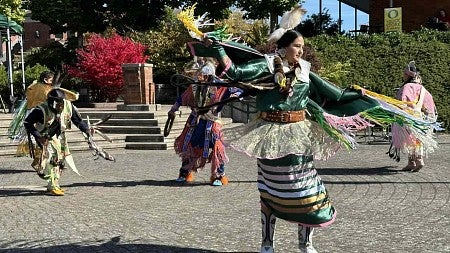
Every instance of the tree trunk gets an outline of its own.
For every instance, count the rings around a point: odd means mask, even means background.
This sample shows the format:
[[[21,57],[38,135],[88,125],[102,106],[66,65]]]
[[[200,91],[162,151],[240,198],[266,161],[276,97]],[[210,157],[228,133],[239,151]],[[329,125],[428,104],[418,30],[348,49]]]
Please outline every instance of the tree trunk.
[[[270,31],[273,32],[275,30],[278,23],[278,17],[275,13],[271,12],[270,15]]]

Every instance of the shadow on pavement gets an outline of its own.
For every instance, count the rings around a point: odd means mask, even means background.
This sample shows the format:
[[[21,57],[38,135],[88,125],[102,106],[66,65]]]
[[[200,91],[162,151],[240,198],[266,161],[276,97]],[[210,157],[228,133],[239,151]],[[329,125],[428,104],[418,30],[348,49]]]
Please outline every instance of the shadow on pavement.
[[[9,248],[1,251],[0,252],[20,253],[25,252],[35,253],[70,252],[84,253],[101,252],[111,252],[118,253],[122,252],[126,253],[135,252],[135,253],[139,252],[146,253],[150,252],[155,253],[214,253],[219,251],[206,250],[204,249],[189,248],[165,245],[147,244],[120,244],[120,236],[111,238],[111,240],[105,243],[97,245],[87,245],[89,246],[78,245],[84,243],[74,244],[58,245],[47,247],[39,247],[39,244],[45,243],[47,242],[34,241],[30,242],[20,241],[16,241],[10,244],[17,245],[21,246],[16,248],[9,247],[12,245],[0,244],[0,248]],[[90,244],[93,242],[86,242]]]
[[[203,181],[194,182],[190,183],[179,183],[174,180],[143,180],[139,181],[122,181],[108,182],[104,181],[100,182],[96,182],[74,183],[61,186],[65,188],[76,187],[93,187],[97,186],[102,187],[126,187],[143,186],[141,185],[148,186],[154,186],[177,187],[187,187],[206,186],[210,186],[209,182]],[[233,181],[229,183],[256,183],[256,181],[237,181],[233,180]]]
[[[3,168],[1,169],[0,170],[0,174],[11,174],[26,173],[30,173],[30,172],[34,173],[36,172],[30,169],[28,170],[19,170],[11,168],[7,169],[9,168]]]
[[[319,175],[386,175],[402,173],[402,171],[394,169],[392,169],[397,167],[389,166],[382,166],[384,167],[372,168],[374,167],[358,168],[316,168],[317,171]]]
[[[39,196],[48,195],[46,191],[44,190],[38,190],[22,189],[16,188],[18,189],[0,189],[0,198],[3,197],[14,197],[12,196],[20,197]]]
[[[450,184],[450,182],[448,181],[421,181],[423,182],[415,181],[375,181],[377,180],[371,181],[335,181],[323,180],[323,182],[327,185],[332,185],[330,184],[339,185],[355,185],[376,184],[391,184],[400,185],[404,184],[404,185],[408,184],[421,185],[426,185],[430,184],[433,185],[440,184],[445,185]]]

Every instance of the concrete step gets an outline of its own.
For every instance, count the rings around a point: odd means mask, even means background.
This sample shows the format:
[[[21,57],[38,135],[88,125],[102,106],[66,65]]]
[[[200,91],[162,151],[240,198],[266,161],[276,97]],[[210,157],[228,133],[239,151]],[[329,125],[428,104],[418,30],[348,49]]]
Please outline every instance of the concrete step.
[[[161,130],[159,126],[102,126],[101,128],[102,132],[106,133],[107,134],[111,133],[112,134],[161,134]]]
[[[131,135],[126,135],[125,140],[125,142],[129,143],[132,142],[164,142],[164,136],[160,134],[150,134],[144,135],[138,134],[135,134]]]
[[[145,150],[167,150],[168,148],[167,144],[162,142],[127,142],[125,146],[125,149]]]
[[[103,123],[100,124],[99,127],[108,126],[151,126],[153,127],[158,126],[158,120],[154,119],[120,119],[112,118],[107,121]],[[91,119],[90,119],[91,124],[97,122]]]
[[[7,113],[9,114],[1,113],[0,111],[0,120],[7,119],[12,119],[12,114]]]
[[[79,110],[80,113],[84,119],[85,119],[88,115],[90,119],[101,119],[111,115],[111,119],[153,119],[155,114],[153,112],[145,111],[144,112],[140,111],[116,111],[100,110],[96,111],[88,110]]]

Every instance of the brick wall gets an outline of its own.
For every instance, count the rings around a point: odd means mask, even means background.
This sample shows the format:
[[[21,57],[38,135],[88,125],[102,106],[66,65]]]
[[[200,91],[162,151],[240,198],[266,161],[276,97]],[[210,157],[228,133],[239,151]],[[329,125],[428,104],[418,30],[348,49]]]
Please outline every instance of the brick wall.
[[[50,28],[49,26],[37,21],[26,21],[28,22],[24,22],[24,34],[23,32],[24,49],[25,51],[33,47],[40,47],[44,46],[48,44],[52,41],[50,35]]]
[[[155,104],[155,85],[153,82],[152,69],[153,65],[151,64],[136,63],[136,64],[122,64],[123,75],[125,87],[125,93],[124,104],[128,105],[133,104]]]
[[[402,7],[402,27],[404,32],[408,32],[419,29],[426,24],[428,18],[439,15],[438,14],[439,9],[445,9],[448,15],[450,15],[450,0],[393,0],[393,7]],[[390,0],[371,0],[370,5],[370,18],[369,22],[371,27],[379,28],[380,32],[383,30],[384,22],[384,8],[389,8]]]

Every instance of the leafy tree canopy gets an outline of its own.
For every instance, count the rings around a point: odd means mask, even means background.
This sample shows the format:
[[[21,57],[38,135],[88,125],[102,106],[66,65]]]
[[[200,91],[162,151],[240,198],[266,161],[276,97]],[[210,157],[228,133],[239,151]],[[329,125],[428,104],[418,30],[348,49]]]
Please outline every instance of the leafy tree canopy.
[[[252,19],[263,19],[270,18],[271,30],[274,30],[275,26],[278,22],[278,16],[282,16],[285,12],[290,10],[294,6],[300,2],[297,0],[244,0],[240,1],[237,1],[236,6],[240,8],[246,12],[245,18]]]
[[[155,28],[162,21],[165,7],[176,8],[197,4],[196,13],[198,15],[208,12],[208,17],[217,20],[222,20],[228,18],[231,13],[230,7],[241,8],[245,13],[245,19],[260,19],[271,18],[271,30],[275,27],[279,17],[300,1],[292,0],[244,0],[240,1],[232,0],[189,0],[185,1],[177,0],[130,0],[126,1],[120,0],[61,0],[57,1],[37,0],[26,2],[26,8],[31,10],[33,19],[38,20],[50,26],[53,33],[59,33],[67,31],[80,32],[103,32],[108,26],[114,29],[120,34],[125,34],[131,31],[144,31]]]
[[[208,14],[208,18],[214,19],[216,20],[220,20],[228,18],[230,16],[231,12],[230,8],[233,6],[236,1],[234,0],[189,0],[187,1],[186,2],[186,6],[191,6],[195,4],[196,4],[196,11],[195,9],[196,14],[201,15],[207,12]]]
[[[22,1],[20,0],[0,0],[0,13],[10,19],[19,23],[22,23],[24,19],[25,13],[25,12],[22,8]]]
[[[164,12],[165,6],[170,6],[177,7],[181,4],[179,0],[130,0],[126,1],[120,0],[65,0],[59,1],[33,0],[28,3],[27,7],[32,13],[32,18],[40,21],[50,26],[53,33],[58,33],[67,31],[88,32],[103,32],[108,27],[113,27],[120,35],[132,30],[142,31],[147,30],[156,26],[161,19]]]
[[[307,17],[304,22],[298,25],[296,29],[306,37],[313,37],[322,34],[333,35],[339,33],[339,21],[334,21],[331,16],[328,12],[328,9],[324,9],[321,14],[314,14]]]

